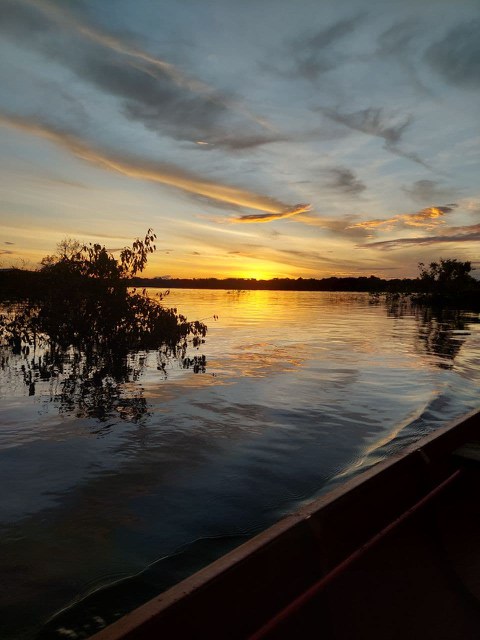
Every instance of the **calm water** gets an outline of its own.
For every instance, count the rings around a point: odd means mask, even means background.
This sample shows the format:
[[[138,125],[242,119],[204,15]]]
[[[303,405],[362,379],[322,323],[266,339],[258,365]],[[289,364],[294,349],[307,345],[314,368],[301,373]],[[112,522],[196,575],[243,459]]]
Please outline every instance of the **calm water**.
[[[165,301],[192,319],[203,319],[209,327],[206,343],[188,355],[206,356],[206,369],[197,373],[155,353],[136,354],[129,362],[130,382],[103,385],[104,399],[96,386],[72,392],[79,364],[72,360],[52,377],[34,363],[38,354],[0,354],[0,466],[1,588],[0,638],[34,638],[50,616],[69,606],[45,627],[42,637],[83,637],[263,528],[303,502],[311,499],[328,485],[374,463],[449,420],[480,406],[480,328],[478,314],[466,314],[455,325],[370,303],[367,295],[294,292],[238,292],[175,290]]]

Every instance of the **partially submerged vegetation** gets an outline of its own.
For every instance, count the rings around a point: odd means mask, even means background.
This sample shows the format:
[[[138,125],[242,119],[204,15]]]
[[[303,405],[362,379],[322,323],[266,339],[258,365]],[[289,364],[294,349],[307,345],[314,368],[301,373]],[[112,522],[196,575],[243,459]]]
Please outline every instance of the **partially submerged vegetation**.
[[[59,244],[57,254],[43,258],[41,267],[29,284],[25,275],[19,278],[21,285],[17,291],[7,290],[3,297],[22,302],[14,312],[0,316],[0,336],[18,350],[22,344],[33,346],[47,339],[53,349],[63,350],[73,347],[86,351],[112,349],[119,351],[146,349],[156,349],[164,345],[173,349],[184,343],[188,336],[200,341],[206,334],[206,326],[199,322],[190,322],[176,311],[165,307],[142,292],[130,291],[132,277],[145,268],[148,256],[155,250],[155,235],[150,229],[143,240],[137,239],[132,246],[122,249],[118,260],[105,247],[98,244],[80,245],[77,241],[67,240]]]
[[[78,416],[94,417],[102,421],[114,416],[136,421],[147,413],[147,404],[139,388],[129,389],[127,383],[137,381],[146,361],[148,351],[156,351],[156,365],[160,375],[166,376],[166,363],[173,358],[179,360],[181,365],[197,373],[205,370],[205,358],[185,358],[188,341],[196,346],[202,342],[208,328],[199,321],[190,322],[175,309],[163,306],[160,299],[154,300],[144,292],[132,289],[132,278],[144,269],[149,255],[155,250],[155,235],[150,229],[143,240],[138,239],[121,251],[118,260],[101,244],[82,245],[73,239],[60,243],[56,254],[43,259],[39,271],[3,272],[4,285],[0,290],[3,312],[0,317],[1,368],[9,368],[11,355],[20,361],[20,371],[29,394],[35,395],[37,382],[59,381],[51,398],[62,412],[74,412]]]
[[[419,278],[421,285],[420,291],[414,298],[415,302],[429,305],[456,307],[454,306],[480,307],[480,282],[471,276],[472,266],[470,261],[463,262],[456,259],[440,259],[440,262],[432,262],[427,266],[419,262],[420,274]]]

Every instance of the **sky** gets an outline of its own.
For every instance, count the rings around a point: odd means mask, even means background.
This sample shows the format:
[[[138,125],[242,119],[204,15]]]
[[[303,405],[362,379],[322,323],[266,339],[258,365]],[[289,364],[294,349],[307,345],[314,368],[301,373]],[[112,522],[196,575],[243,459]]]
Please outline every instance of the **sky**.
[[[158,244],[143,275],[154,277],[244,277],[248,278],[353,276],[410,277],[418,275],[418,264],[448,257],[471,261],[480,269],[480,0],[101,0],[0,0],[0,267],[19,266],[34,267],[65,238],[102,243],[113,253],[153,228]]]

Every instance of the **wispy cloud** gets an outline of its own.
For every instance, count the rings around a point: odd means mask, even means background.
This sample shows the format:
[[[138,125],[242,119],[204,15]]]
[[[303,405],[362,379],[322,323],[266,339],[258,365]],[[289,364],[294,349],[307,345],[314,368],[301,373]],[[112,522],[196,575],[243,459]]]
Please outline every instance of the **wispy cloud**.
[[[383,32],[378,39],[378,46],[377,55],[388,55],[405,54],[406,49],[410,46],[415,37],[422,34],[423,30],[422,26],[417,19],[413,20],[412,18],[396,22]]]
[[[340,41],[348,36],[356,29],[364,17],[359,14],[352,17],[340,20],[310,36],[304,36],[296,40],[292,46],[292,53],[294,60],[294,67],[291,73],[297,77],[300,76],[313,82],[322,74],[333,69],[345,60],[345,54],[335,50],[335,45]]]
[[[433,180],[423,179],[415,182],[409,187],[403,187],[403,191],[409,195],[414,201],[421,203],[437,201],[458,195],[459,189],[443,187],[440,182]]]
[[[451,84],[472,89],[480,87],[480,19],[460,24],[448,31],[443,38],[429,47],[426,53],[426,58],[430,65]]]
[[[279,218],[288,217],[297,213],[298,205],[293,207],[278,200],[243,189],[216,182],[205,180],[198,176],[185,172],[170,164],[152,162],[120,155],[97,149],[85,141],[66,132],[58,131],[41,123],[12,116],[0,115],[0,124],[46,139],[70,152],[77,157],[108,170],[136,179],[167,185],[188,193],[226,204],[238,206],[265,212],[265,216],[272,215]],[[308,205],[301,205],[302,212],[308,210]]]
[[[240,133],[235,134],[227,133],[221,136],[211,135],[207,135],[208,141],[196,141],[198,148],[204,151],[208,151],[220,147],[232,151],[238,151],[249,150],[256,147],[279,142],[286,142],[290,139],[286,134],[276,133],[258,134],[249,134],[245,135]]]
[[[385,148],[389,151],[395,154],[415,162],[429,168],[428,166],[416,153],[407,151],[399,147],[399,144],[405,131],[413,121],[413,117],[409,115],[405,118],[399,121],[385,115],[383,109],[372,107],[349,113],[343,112],[337,107],[333,108],[325,107],[317,107],[317,110],[330,119],[351,129],[357,131],[383,139]]]
[[[219,91],[202,81],[190,76],[178,67],[153,55],[133,44],[92,26],[64,7],[45,0],[2,0],[0,28],[6,36],[19,40],[49,56],[101,90],[122,100],[123,113],[127,118],[140,122],[149,129],[182,140],[204,140],[217,147],[234,150],[262,145],[284,138],[266,120],[253,113],[235,96]]]
[[[332,177],[326,186],[350,195],[358,195],[366,189],[366,185],[358,179],[353,171],[345,167],[335,167],[328,170],[328,174]]]
[[[367,243],[359,246],[370,248],[375,248],[383,250],[392,250],[410,246],[417,246],[432,245],[448,243],[454,243],[475,242],[480,240],[480,224],[461,227],[451,227],[444,229],[444,233],[433,236],[428,236],[408,238],[399,238],[386,241],[380,241]]]
[[[422,95],[427,95],[431,96],[431,91],[421,80],[418,73],[418,61],[416,56],[412,61],[412,53],[417,54],[418,48],[418,44],[423,42],[425,34],[425,30],[426,26],[418,16],[414,19],[410,18],[403,20],[397,21],[380,35],[378,39],[378,48],[376,52],[376,57],[383,60],[387,57],[394,59],[397,63],[406,73],[415,89]]]
[[[454,203],[441,206],[433,206],[425,208],[417,212],[411,213],[401,214],[385,219],[375,219],[354,223],[351,227],[353,228],[390,230],[398,226],[414,227],[418,227],[426,229],[431,229],[443,223],[442,217],[446,214],[451,213],[458,205]]]
[[[332,232],[335,236],[340,236],[351,239],[368,236],[370,234],[369,230],[355,225],[358,216],[350,214],[346,214],[338,216],[332,216],[320,215],[307,211],[297,215],[296,220],[308,226],[316,227],[322,229]]]
[[[235,218],[231,218],[229,222],[238,223],[266,223],[286,218],[290,218],[311,210],[311,206],[308,204],[298,204],[292,207],[286,207],[283,211],[270,213],[261,214],[245,215]]]

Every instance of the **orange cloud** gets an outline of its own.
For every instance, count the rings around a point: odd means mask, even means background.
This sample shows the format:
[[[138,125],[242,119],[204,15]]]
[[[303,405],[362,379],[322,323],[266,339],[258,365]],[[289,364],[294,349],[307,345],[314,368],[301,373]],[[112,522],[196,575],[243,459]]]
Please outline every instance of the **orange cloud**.
[[[79,158],[108,170],[133,178],[167,185],[188,193],[205,197],[215,201],[265,212],[279,218],[294,216],[301,211],[308,211],[308,205],[301,205],[301,209],[286,204],[273,198],[228,185],[208,181],[170,165],[121,157],[112,153],[96,149],[84,141],[68,133],[57,131],[39,123],[12,116],[0,115],[0,124],[46,139],[66,149]]]
[[[349,226],[348,228],[353,228],[372,229],[379,228],[385,230],[390,230],[397,226],[418,227],[426,229],[431,229],[444,222],[441,218],[446,214],[451,212],[457,205],[452,203],[444,206],[431,206],[414,213],[404,214],[400,214],[387,219],[376,219],[360,222]]]
[[[260,214],[246,215],[229,220],[234,223],[265,223],[280,219],[289,218],[311,210],[311,205],[307,204],[298,204],[293,207],[285,208],[285,210],[277,213],[273,212],[272,213]]]

